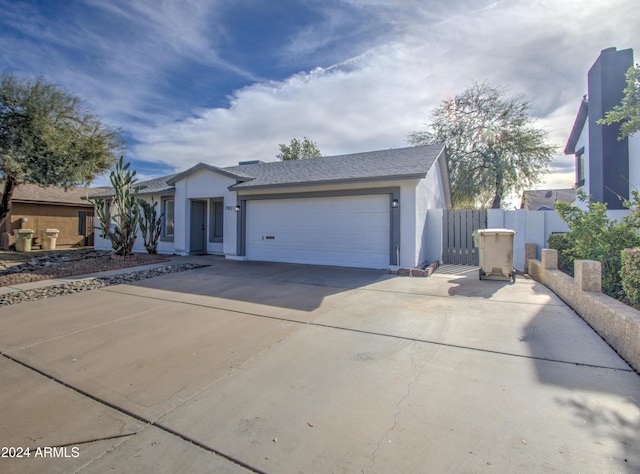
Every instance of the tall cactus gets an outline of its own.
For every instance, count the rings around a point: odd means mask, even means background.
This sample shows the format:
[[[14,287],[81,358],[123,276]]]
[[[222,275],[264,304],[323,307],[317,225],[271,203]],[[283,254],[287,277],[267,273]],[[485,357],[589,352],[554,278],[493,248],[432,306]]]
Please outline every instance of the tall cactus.
[[[108,238],[111,242],[114,254],[126,257],[132,255],[132,250],[135,243],[140,222],[140,211],[138,203],[138,192],[145,187],[137,185],[136,170],[129,170],[130,163],[124,164],[122,155],[110,175],[110,180],[114,194],[110,203],[101,198],[93,199],[100,227],[96,227],[100,232],[101,237]]]
[[[157,248],[162,229],[162,222],[163,214],[157,217],[156,208],[158,203],[152,198],[150,203],[140,198],[140,206],[142,210],[140,224],[140,228],[146,250],[150,254],[157,254]]]

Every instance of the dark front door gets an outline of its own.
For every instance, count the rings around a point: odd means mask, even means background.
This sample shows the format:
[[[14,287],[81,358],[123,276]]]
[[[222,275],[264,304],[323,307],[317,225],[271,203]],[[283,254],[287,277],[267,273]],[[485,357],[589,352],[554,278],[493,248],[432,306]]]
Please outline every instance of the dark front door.
[[[202,201],[195,201],[191,201],[190,250],[191,254],[205,253],[206,247],[205,233],[206,219],[206,202]]]

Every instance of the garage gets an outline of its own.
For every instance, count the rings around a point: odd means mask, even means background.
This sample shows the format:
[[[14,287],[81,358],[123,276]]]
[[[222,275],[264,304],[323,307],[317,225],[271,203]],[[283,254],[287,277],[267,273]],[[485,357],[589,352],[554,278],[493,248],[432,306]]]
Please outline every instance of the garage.
[[[250,260],[342,266],[383,269],[390,265],[390,199],[388,194],[373,195],[343,196],[308,198],[247,200],[246,239],[246,256]]]

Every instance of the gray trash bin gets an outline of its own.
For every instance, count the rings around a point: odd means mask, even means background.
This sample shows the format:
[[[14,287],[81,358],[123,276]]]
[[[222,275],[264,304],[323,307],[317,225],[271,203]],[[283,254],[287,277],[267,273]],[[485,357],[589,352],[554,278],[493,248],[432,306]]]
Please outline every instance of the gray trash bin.
[[[479,265],[480,263],[479,276],[480,280],[487,279],[511,280],[515,283],[516,275],[513,263],[514,238],[516,231],[509,229],[480,229],[473,232],[474,244],[479,250]]]

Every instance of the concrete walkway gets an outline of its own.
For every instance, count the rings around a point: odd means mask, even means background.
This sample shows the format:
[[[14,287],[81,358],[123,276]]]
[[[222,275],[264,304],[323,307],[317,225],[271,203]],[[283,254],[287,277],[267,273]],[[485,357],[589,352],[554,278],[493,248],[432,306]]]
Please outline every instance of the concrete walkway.
[[[405,472],[640,472],[640,378],[571,310],[541,284],[520,277],[516,283],[478,280],[476,269],[442,268],[430,278],[396,277],[378,271],[229,261],[203,256],[207,268],[0,309],[0,446],[30,448],[31,458],[0,458],[0,472]]]

